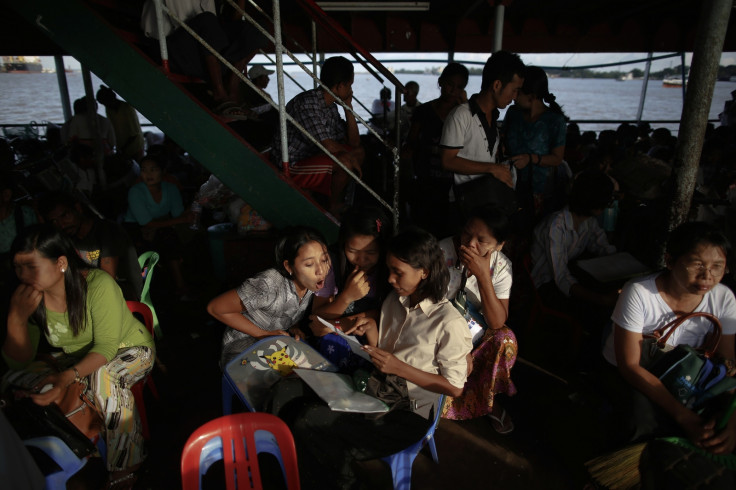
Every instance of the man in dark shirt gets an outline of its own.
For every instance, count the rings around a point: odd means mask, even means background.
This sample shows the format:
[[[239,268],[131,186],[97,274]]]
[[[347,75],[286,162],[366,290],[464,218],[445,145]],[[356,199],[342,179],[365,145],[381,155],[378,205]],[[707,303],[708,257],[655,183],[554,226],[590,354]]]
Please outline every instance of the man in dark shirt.
[[[300,93],[287,104],[286,110],[312,137],[318,141],[338,160],[359,177],[365,154],[361,144],[357,123],[354,115],[348,110],[344,110],[345,120],[340,117],[336,101],[338,97],[346,106],[352,108],[354,73],[352,63],[343,56],[330,57],[324,62],[320,74],[320,80],[324,86],[328,87],[334,96],[320,87]],[[290,123],[287,127],[288,160],[291,177],[300,187],[329,197],[330,211],[338,213],[344,204],[345,190],[350,180],[347,173],[294,126]],[[272,158],[278,164],[282,164],[280,133],[274,135]]]
[[[84,261],[109,273],[119,284],[126,300],[140,300],[142,285],[142,278],[136,252],[129,237],[120,225],[111,221],[95,217],[77,200],[71,196],[60,192],[53,192],[43,196],[39,203],[39,210],[45,221],[54,225],[56,229],[65,233],[71,237],[80,256]]]

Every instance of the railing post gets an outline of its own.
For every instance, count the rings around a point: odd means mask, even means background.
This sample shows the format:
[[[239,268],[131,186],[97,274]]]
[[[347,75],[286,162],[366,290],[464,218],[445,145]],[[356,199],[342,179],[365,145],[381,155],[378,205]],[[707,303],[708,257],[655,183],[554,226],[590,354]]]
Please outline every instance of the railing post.
[[[311,23],[312,31],[312,71],[315,75],[319,74],[317,72],[318,63],[317,58],[317,30],[316,23],[313,18]],[[318,88],[318,84],[316,80],[313,80],[313,89]]]
[[[166,36],[164,32],[164,14],[162,6],[162,0],[154,0],[156,19],[156,24],[162,65],[164,72],[168,74],[170,72]]]
[[[398,87],[395,85],[395,113],[394,117],[395,121],[395,146],[393,149],[393,198],[392,202],[393,208],[393,227],[394,233],[398,233],[400,206],[399,198],[400,192],[400,158],[401,136],[400,118],[401,108],[401,93]]]
[[[645,73],[640,96],[640,100],[637,115],[637,124],[641,122],[642,118],[647,89],[650,72],[651,64],[653,53],[649,51],[647,61],[645,69]]]
[[[502,44],[503,36],[503,28],[505,12],[505,6],[502,4],[495,6],[494,38],[493,45],[493,52],[497,52],[503,48]]]
[[[94,90],[92,84],[90,72],[86,65],[82,65],[83,84],[84,84],[87,109],[86,118],[93,136],[94,146],[93,145],[98,182],[103,190],[106,186],[106,178],[104,170],[104,151],[102,137],[100,133],[97,118],[97,105],[94,96]]]
[[[283,50],[280,11],[280,0],[273,0],[273,6],[274,32],[277,80],[279,107],[279,120],[282,168],[285,174],[289,175],[288,145],[286,119],[284,84],[283,71]]]
[[[71,108],[67,78],[62,55],[55,55],[54,58],[58,84],[64,118],[64,122],[70,120],[73,116]]]
[[[681,64],[681,75],[682,85],[681,87],[683,99],[683,104],[686,97],[687,79],[688,81],[685,64],[686,60],[685,56],[685,52],[680,52]]]

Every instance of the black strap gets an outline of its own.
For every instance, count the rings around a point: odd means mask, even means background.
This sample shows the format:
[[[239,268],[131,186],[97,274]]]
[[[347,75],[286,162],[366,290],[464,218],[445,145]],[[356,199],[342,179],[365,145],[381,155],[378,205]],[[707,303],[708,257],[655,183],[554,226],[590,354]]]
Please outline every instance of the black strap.
[[[500,113],[497,109],[493,109],[491,116],[491,124],[489,125],[484,113],[477,104],[475,96],[472,96],[469,101],[469,106],[472,114],[478,114],[481,125],[486,135],[488,144],[488,148],[490,156],[493,157],[493,149],[498,135],[497,120]]]

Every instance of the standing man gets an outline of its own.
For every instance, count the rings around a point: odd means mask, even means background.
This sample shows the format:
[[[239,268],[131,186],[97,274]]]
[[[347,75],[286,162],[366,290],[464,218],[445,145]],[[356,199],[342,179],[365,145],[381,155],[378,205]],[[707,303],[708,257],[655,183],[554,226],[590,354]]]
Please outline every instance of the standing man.
[[[63,124],[61,128],[61,139],[63,144],[69,144],[73,146],[77,144],[84,145],[91,149],[94,148],[96,138],[95,131],[91,126],[87,116],[88,106],[85,96],[75,100],[73,104],[74,116]],[[116,145],[116,136],[112,125],[107,118],[97,113],[98,104],[95,101],[94,106],[96,122],[96,131],[99,135],[102,141],[104,154],[107,155],[111,154]]]
[[[410,81],[405,84],[405,91],[403,95],[404,103],[400,108],[401,139],[402,143],[405,142],[408,135],[411,124],[413,113],[415,108],[422,104],[420,103],[417,98],[420,87],[416,81]]]
[[[333,155],[344,165],[359,176],[364,158],[364,151],[360,144],[360,137],[356,120],[351,111],[345,110],[345,120],[340,117],[335,97],[320,87],[296,95],[286,106],[286,111]],[[349,181],[348,174],[304,135],[292,125],[288,124],[287,134],[288,142],[288,156],[291,177],[300,187],[328,197],[329,201],[329,211],[338,215],[344,206],[345,190]],[[352,109],[352,102],[354,74],[352,63],[343,56],[328,58],[323,64],[320,74],[320,81],[346,105]],[[281,140],[277,130],[274,139],[272,155],[275,162],[281,162]]]
[[[106,115],[114,129],[117,146],[117,153],[128,159],[133,159],[139,162],[143,156],[144,152],[144,140],[137,113],[135,109],[128,103],[118,99],[114,91],[102,84],[96,95],[96,100],[106,108]]]
[[[443,169],[454,173],[453,196],[463,212],[467,213],[472,207],[489,202],[498,203],[509,215],[515,211],[514,184],[514,173],[509,165],[498,162],[499,156],[500,140],[497,122],[500,109],[506,108],[516,97],[524,81],[525,66],[518,55],[504,51],[498,51],[491,56],[484,66],[480,92],[472,96],[467,103],[457,106],[448,116],[444,123],[440,146],[441,162]],[[489,177],[470,185],[474,181],[489,174],[496,182]]]

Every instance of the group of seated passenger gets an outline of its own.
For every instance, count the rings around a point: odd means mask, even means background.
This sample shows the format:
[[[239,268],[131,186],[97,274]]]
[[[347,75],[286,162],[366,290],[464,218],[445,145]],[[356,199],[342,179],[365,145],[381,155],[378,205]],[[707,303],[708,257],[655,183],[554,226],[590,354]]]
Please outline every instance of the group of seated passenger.
[[[513,277],[511,261],[501,251],[509,234],[508,219],[496,205],[476,207],[458,235],[439,240],[428,232],[410,226],[393,237],[383,211],[370,207],[350,209],[342,226],[338,243],[331,250],[318,231],[304,226],[285,229],[275,249],[275,265],[209,302],[207,311],[227,326],[223,338],[222,367],[257,341],[270,336],[292,335],[306,340],[329,357],[322,344],[332,335],[309,315],[319,316],[359,338],[372,363],[358,366],[405,380],[409,403],[379,418],[333,411],[306,387],[294,388],[297,378],[285,378],[271,390],[278,403],[271,406],[292,428],[299,455],[301,474],[306,486],[329,488],[354,483],[353,461],[390,455],[421,438],[438,409],[449,420],[485,416],[501,435],[513,431],[513,421],[496,399],[496,394],[512,395],[517,391],[510,377],[517,353],[516,337],[506,324]],[[23,230],[11,253],[20,284],[11,297],[3,356],[11,370],[4,379],[11,384],[23,372],[33,400],[42,405],[57,399],[69,383],[83,380],[106,420],[105,435],[108,447],[117,448],[107,458],[112,481],[128,482],[144,458],[139,422],[127,388],[149,372],[154,358],[153,342],[143,326],[128,313],[122,292],[110,273],[83,260],[74,241],[90,223],[75,205],[61,204],[51,207],[51,224],[35,225]],[[639,366],[642,335],[680,315],[692,311],[712,313],[722,320],[723,336],[717,352],[733,372],[736,301],[730,288],[718,283],[726,272],[727,240],[708,223],[686,223],[671,233],[667,249],[667,270],[628,283],[611,315],[615,326],[604,351],[611,365],[612,390],[628,395],[616,399],[626,431],[616,433],[628,442],[655,435],[683,434],[715,454],[730,453],[736,444],[736,415],[722,431],[716,431],[712,422],[677,402],[648,371]],[[62,372],[50,372],[44,363],[32,363],[41,334],[54,347],[63,348]],[[669,342],[699,346],[708,331],[708,323],[691,318]],[[485,328],[474,347],[471,326],[479,323]],[[331,359],[347,373],[357,364]],[[444,407],[436,406],[439,393],[446,396]],[[32,392],[50,384],[47,393]]]
[[[348,210],[335,247],[329,247],[319,233],[307,226],[287,229],[277,246],[275,267],[245,281],[241,286],[212,300],[207,310],[225,325],[221,363],[222,368],[260,339],[287,334],[310,343],[343,372],[352,373],[361,368],[405,379],[410,403],[379,417],[333,411],[297,377],[284,378],[270,389],[269,400],[261,409],[275,412],[291,426],[299,455],[301,477],[309,488],[345,488],[356,481],[352,462],[388,456],[420,438],[438,409],[444,418],[460,420],[485,416],[500,435],[511,432],[515,425],[495,396],[517,393],[510,374],[518,351],[515,334],[506,324],[513,277],[511,261],[501,251],[509,232],[508,219],[497,206],[487,205],[474,209],[459,234],[440,241],[426,231],[411,226],[392,237],[386,230],[383,211],[366,206]],[[719,282],[724,273],[728,244],[721,233],[704,223],[686,223],[671,233],[667,251],[667,270],[628,283],[613,312],[614,328],[605,350],[605,358],[612,363],[613,394],[628,386],[628,396],[616,399],[617,413],[625,414],[626,432],[616,431],[617,442],[635,442],[652,435],[684,434],[716,454],[732,451],[736,443],[736,415],[722,432],[714,431],[713,422],[677,402],[652,375],[639,366],[641,335],[688,311],[706,311],[721,317],[724,335],[718,354],[734,372],[734,336],[736,329],[733,292]],[[707,322],[690,319],[669,343],[699,346],[707,331]],[[372,367],[354,356],[317,316],[358,338],[371,359]],[[474,347],[470,327],[479,322],[485,327]],[[459,291],[471,308],[460,310]],[[645,299],[636,288],[651,290],[652,298]],[[444,407],[435,406],[439,393],[446,396]],[[583,245],[594,239],[586,236]],[[572,223],[570,211],[564,213]]]
[[[4,371],[2,391],[20,388],[38,404],[60,403],[72,383],[81,383],[91,405],[101,416],[102,430],[107,451],[108,488],[133,488],[136,472],[146,455],[141,432],[141,423],[130,387],[150,373],[155,359],[155,343],[146,329],[129,311],[126,300],[141,300],[143,280],[137,255],[149,249],[161,252],[164,267],[175,284],[171,291],[182,297],[189,291],[181,271],[182,244],[175,226],[188,228],[193,214],[184,207],[177,180],[164,173],[170,157],[162,146],[152,146],[141,160],[139,182],[127,189],[127,212],[123,215],[104,216],[86,192],[48,191],[22,198],[18,191],[26,189],[28,180],[15,170],[3,175],[0,208],[2,245],[1,256],[2,314],[7,320],[2,330]],[[50,366],[44,357],[49,348],[62,352]]]

